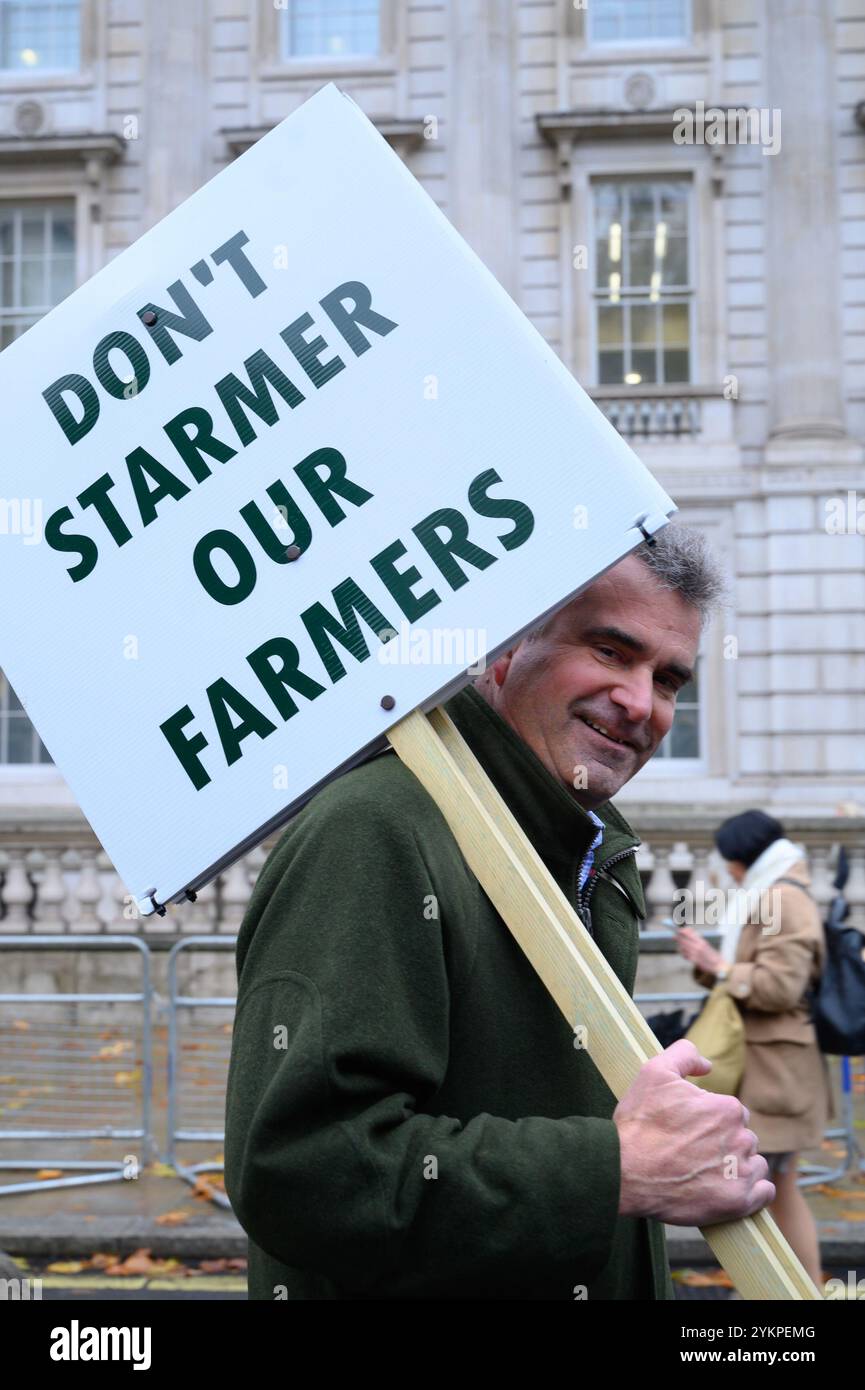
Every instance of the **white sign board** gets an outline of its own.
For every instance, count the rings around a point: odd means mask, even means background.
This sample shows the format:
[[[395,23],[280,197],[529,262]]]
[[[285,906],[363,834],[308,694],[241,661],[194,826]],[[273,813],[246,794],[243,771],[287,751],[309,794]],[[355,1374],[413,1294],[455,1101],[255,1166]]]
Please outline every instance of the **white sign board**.
[[[641,541],[640,518],[659,525],[675,506],[351,99],[330,84],[17,340],[0,357],[4,447],[0,478],[6,525],[0,539],[0,664],[124,882],[145,912],[200,886],[283,821],[323,782],[381,743],[385,730],[416,707],[428,708],[464,683],[467,669],[531,626]]]

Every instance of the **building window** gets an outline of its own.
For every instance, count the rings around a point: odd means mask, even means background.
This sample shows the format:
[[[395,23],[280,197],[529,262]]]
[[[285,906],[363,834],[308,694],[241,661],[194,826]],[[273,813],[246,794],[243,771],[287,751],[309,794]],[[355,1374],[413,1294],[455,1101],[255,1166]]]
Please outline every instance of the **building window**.
[[[683,40],[689,36],[689,0],[590,0],[587,10],[589,21],[589,38],[592,43],[619,43],[650,41]]]
[[[380,45],[379,16],[380,0],[290,0],[282,16],[283,57],[287,59],[356,56],[370,56],[378,54]]]
[[[74,205],[67,201],[0,204],[0,347],[4,347],[72,291],[75,284],[75,236]],[[52,763],[51,759],[4,674],[0,670],[0,764]]]
[[[690,187],[686,181],[651,182],[599,180],[594,185],[595,239],[595,318],[598,385],[684,383],[691,381],[692,293],[688,228]]]
[[[63,201],[14,204],[0,204],[0,348],[5,347],[69,294],[75,286],[75,223],[73,202]]]
[[[0,670],[0,764],[27,764],[52,763],[52,760],[4,674]]]
[[[80,65],[80,0],[0,0],[0,66],[3,70],[43,72],[77,70]]]
[[[674,719],[670,730],[659,746],[654,756],[663,759],[698,759],[701,755],[699,690],[698,683],[699,675],[696,667],[692,680],[682,687],[677,696]]]

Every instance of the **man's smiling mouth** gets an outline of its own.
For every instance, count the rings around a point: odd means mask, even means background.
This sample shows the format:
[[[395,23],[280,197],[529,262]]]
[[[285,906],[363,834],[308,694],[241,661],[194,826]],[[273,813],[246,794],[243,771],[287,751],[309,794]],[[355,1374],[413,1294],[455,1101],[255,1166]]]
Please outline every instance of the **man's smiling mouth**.
[[[597,723],[582,715],[577,716],[586,724],[595,731],[603,736],[613,743],[625,747],[633,748],[633,744],[628,741],[613,736],[604,725]]]

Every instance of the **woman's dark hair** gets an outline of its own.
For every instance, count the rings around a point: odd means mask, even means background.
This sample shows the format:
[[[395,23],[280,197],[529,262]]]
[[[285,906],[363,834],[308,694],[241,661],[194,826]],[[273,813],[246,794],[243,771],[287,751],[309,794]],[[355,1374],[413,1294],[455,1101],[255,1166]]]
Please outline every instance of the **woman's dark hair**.
[[[714,838],[716,846],[725,860],[739,862],[749,868],[771,844],[785,835],[784,828],[779,821],[760,810],[750,810],[726,819],[716,831]]]

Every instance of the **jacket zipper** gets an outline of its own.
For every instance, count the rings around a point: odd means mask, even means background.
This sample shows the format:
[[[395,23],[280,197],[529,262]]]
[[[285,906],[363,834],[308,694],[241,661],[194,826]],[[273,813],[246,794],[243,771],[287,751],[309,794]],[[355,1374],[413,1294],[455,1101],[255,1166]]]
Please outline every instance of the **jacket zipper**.
[[[578,910],[589,933],[593,936],[592,919],[589,901],[598,877],[606,873],[610,866],[635,853],[637,846],[633,846],[628,849],[620,852],[611,858],[605,861],[601,868],[593,869],[590,873],[583,888],[582,893],[578,894]],[[580,863],[580,871],[587,858],[587,854]]]

